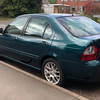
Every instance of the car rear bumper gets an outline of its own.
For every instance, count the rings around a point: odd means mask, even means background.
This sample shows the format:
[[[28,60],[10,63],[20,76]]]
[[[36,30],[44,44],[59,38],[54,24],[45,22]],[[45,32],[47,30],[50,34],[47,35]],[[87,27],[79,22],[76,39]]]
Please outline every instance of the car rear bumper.
[[[95,82],[100,80],[100,61],[98,60],[89,61],[85,62],[73,62],[61,60],[58,61],[60,62],[64,72],[67,78],[77,79],[78,80],[86,82]]]

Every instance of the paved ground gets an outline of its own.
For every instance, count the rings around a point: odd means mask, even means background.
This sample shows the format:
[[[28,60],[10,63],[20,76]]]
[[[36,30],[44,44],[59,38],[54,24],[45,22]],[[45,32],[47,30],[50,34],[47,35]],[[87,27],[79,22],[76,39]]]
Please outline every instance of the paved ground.
[[[100,100],[100,82],[95,83],[91,84],[82,83],[74,81],[68,81],[65,87],[63,88],[69,90],[80,95],[85,97],[91,100]],[[34,70],[34,69],[23,65],[10,60],[3,58],[1,58],[1,62],[2,61],[15,67],[16,68],[20,69],[31,74],[36,76],[42,79],[42,76],[40,72],[36,70]],[[16,81],[17,83],[17,80]]]
[[[0,28],[4,28],[9,22],[10,21],[4,21],[0,20]]]
[[[65,88],[71,91],[83,96],[91,100],[100,100],[100,82],[93,83],[89,84],[91,83],[82,83],[73,81],[69,81],[66,86]],[[97,75],[97,77],[98,77],[98,76]]]
[[[52,85],[49,83],[40,78],[37,77],[32,74],[30,74],[25,71],[21,70],[18,68],[1,61],[0,62],[0,100],[89,100],[82,97],[81,96],[64,89],[54,85]],[[18,64],[16,63],[14,62],[14,64]],[[25,67],[24,65],[21,66]],[[0,58],[3,59],[5,58]]]

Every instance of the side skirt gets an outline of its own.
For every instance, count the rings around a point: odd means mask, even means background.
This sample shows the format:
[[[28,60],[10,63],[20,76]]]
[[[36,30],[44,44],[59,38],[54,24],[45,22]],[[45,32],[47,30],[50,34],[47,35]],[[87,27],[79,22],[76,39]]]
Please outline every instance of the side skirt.
[[[22,64],[33,68],[37,70],[41,70],[41,69],[31,65],[25,63],[14,59],[2,54],[0,54],[0,56],[1,56],[14,61]]]

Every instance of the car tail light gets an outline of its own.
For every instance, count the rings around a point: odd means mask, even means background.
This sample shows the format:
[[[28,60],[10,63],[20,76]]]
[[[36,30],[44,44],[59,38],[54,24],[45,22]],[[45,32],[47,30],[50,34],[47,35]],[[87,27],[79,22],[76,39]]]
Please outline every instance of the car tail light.
[[[97,59],[97,47],[95,46],[91,46],[87,48],[83,53],[81,59],[81,61],[88,61]]]

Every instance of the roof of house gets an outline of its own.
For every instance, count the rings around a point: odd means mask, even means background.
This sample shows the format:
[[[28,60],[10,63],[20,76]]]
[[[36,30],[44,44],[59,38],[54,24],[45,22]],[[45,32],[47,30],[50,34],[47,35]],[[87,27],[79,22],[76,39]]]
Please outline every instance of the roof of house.
[[[50,4],[48,0],[42,0],[42,4]]]

